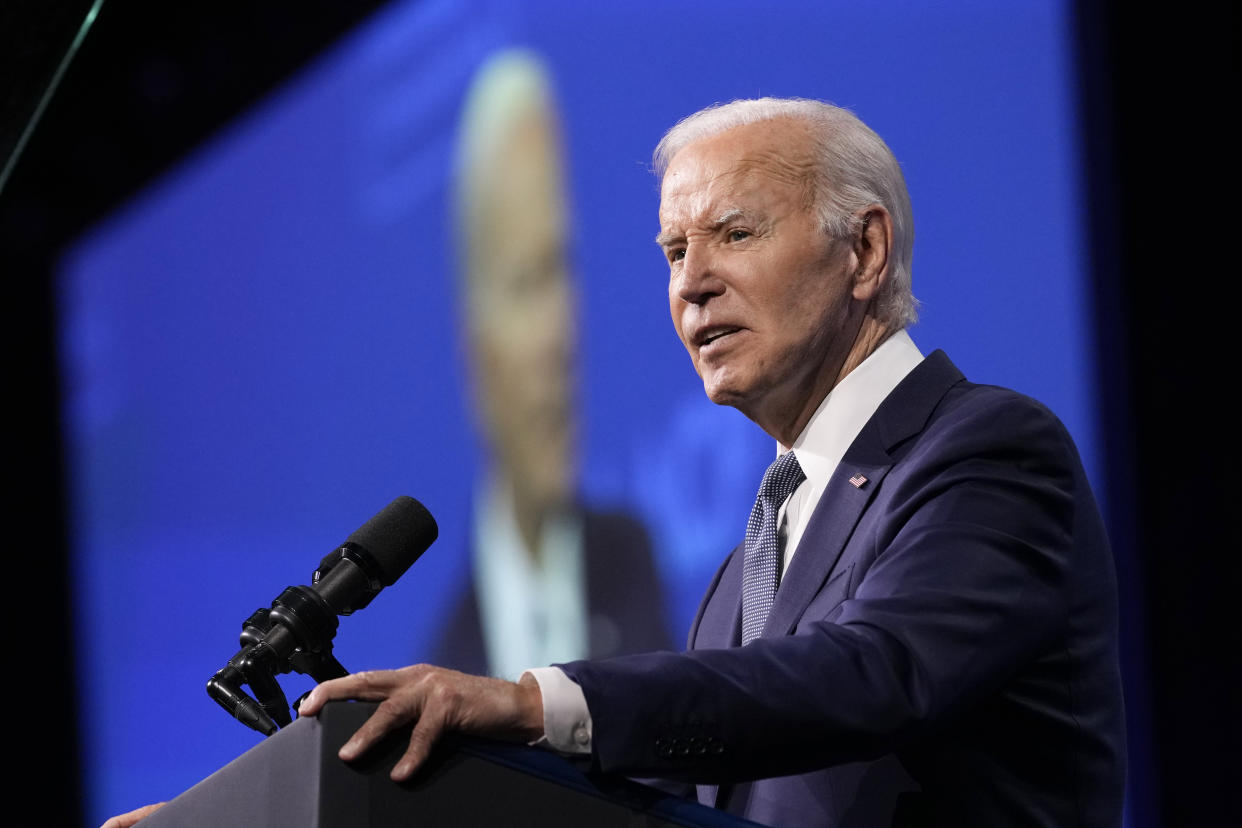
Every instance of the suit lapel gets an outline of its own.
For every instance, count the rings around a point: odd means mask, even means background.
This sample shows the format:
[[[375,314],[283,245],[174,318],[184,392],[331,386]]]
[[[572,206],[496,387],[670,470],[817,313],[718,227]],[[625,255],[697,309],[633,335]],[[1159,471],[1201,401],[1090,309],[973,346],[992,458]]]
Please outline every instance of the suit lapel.
[[[834,473],[804,532],[803,537],[777,592],[764,627],[763,636],[783,635],[792,631],[811,601],[832,573],[851,534],[891,466],[891,462],[876,464],[847,463],[843,460]],[[849,482],[850,478],[860,474],[866,478],[866,483],[859,488]],[[812,547],[815,554],[801,554]]]
[[[832,574],[851,535],[895,461],[891,450],[924,428],[933,410],[950,387],[964,378],[942,351],[936,351],[912,371],[883,402],[847,451],[831,478],[804,532],[803,537],[777,592],[764,629],[764,637],[791,633],[808,606]]]

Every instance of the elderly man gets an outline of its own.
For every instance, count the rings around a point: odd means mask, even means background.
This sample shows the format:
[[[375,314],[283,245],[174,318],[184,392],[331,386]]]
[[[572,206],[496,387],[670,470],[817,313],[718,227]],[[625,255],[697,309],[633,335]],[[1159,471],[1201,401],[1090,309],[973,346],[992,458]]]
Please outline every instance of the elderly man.
[[[683,653],[652,653],[531,670],[515,684],[425,666],[356,675],[319,685],[301,709],[313,715],[331,698],[382,700],[376,713],[340,752],[353,760],[390,728],[415,721],[410,747],[392,775],[408,777],[445,729],[548,742],[564,752],[585,754],[601,770],[697,783],[699,799],[761,822],[786,825],[1117,825],[1120,821],[1124,771],[1124,733],[1116,645],[1114,567],[1094,501],[1070,437],[1046,408],[1011,391],[968,383],[940,351],[923,358],[903,329],[915,315],[909,286],[912,227],[904,182],[892,153],[872,131],[847,111],[813,101],[741,101],[695,114],[671,130],[656,151],[662,181],[659,242],[670,264],[669,299],[673,320],[712,401],[737,407],[775,439],[779,454],[760,486],[744,542],[727,558],[706,593]]]
[[[514,679],[532,664],[645,651],[670,646],[658,577],[646,531],[632,515],[582,505],[574,492],[576,413],[573,406],[574,282],[569,253],[569,217],[556,104],[548,71],[537,55],[525,50],[502,50],[485,61],[472,82],[464,104],[454,185],[465,341],[472,376],[473,408],[487,467],[476,488],[471,535],[471,579],[454,607],[436,651],[437,664]]]

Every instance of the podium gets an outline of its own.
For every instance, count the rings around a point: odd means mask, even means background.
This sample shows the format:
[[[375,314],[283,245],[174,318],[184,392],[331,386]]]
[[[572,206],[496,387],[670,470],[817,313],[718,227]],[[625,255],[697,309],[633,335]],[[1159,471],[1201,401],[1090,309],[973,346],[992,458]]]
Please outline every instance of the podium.
[[[299,719],[182,794],[139,824],[144,828],[184,828],[204,826],[239,828],[389,828],[396,826],[529,826],[536,828],[703,826],[729,828],[756,824],[627,779],[586,773],[568,759],[538,748],[460,737],[439,746],[428,763],[409,783],[394,783],[387,775],[408,744],[409,727],[391,735],[359,761],[347,764],[337,757],[337,751],[375,709],[374,703],[332,702],[315,718]]]

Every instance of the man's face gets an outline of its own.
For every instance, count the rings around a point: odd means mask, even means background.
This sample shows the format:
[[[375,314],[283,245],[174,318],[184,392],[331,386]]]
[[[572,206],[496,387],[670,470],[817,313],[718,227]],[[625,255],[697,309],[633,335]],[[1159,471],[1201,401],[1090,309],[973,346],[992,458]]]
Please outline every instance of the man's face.
[[[532,110],[507,136],[504,153],[489,172],[489,191],[472,233],[471,348],[475,364],[476,393],[488,439],[501,472],[523,497],[542,504],[560,504],[571,498],[573,437],[571,361],[573,346],[572,293],[568,273],[566,243],[566,209],[561,190],[562,176],[551,124],[539,110]]]
[[[783,429],[831,390],[860,323],[851,306],[851,268],[855,261],[848,241],[831,239],[819,227],[806,182],[810,165],[809,142],[802,126],[790,120],[774,120],[733,129],[690,144],[675,155],[662,182],[659,241],[670,263],[669,300],[673,323],[712,401],[736,407],[783,442]]]

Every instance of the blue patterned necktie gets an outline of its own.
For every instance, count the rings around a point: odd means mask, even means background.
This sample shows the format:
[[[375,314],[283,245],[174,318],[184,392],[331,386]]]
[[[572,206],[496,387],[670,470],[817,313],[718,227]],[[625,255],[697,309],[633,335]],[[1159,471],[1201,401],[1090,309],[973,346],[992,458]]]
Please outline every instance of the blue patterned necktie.
[[[776,459],[765,472],[748,522],[745,540],[742,589],[742,645],[746,644],[761,635],[778,586],[782,555],[778,526],[779,508],[805,478],[792,449]]]

